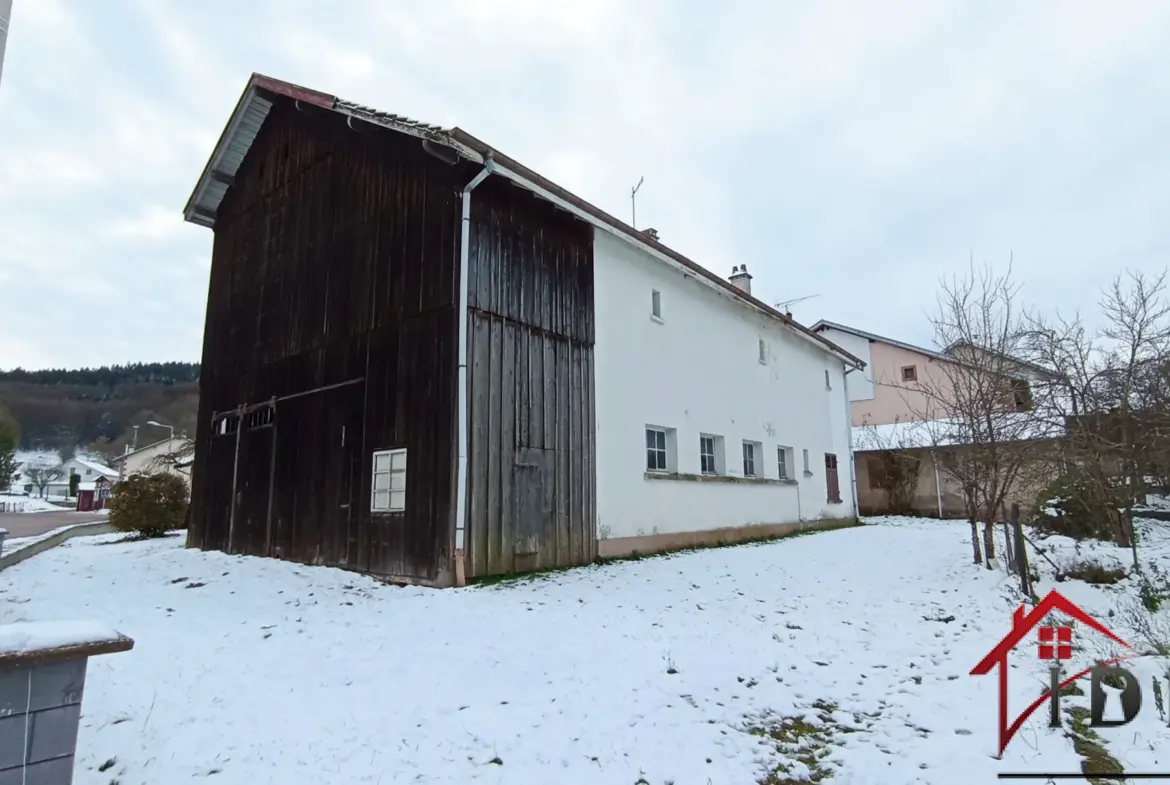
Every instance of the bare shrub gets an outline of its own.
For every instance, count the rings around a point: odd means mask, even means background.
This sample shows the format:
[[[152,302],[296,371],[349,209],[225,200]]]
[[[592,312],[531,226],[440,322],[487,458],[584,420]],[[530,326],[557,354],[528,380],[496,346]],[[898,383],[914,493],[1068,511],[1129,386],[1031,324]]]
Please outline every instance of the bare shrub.
[[[186,482],[179,476],[168,473],[133,475],[115,485],[109,504],[109,522],[116,530],[137,535],[146,538],[164,536],[168,531],[184,528],[189,497]]]

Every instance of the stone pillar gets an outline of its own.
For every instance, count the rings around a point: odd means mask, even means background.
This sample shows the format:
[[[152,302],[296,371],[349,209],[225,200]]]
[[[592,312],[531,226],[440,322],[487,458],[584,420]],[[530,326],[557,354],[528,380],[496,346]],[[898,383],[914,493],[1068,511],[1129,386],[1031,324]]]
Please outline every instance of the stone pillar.
[[[74,759],[88,657],[130,650],[134,641],[96,622],[49,622],[0,625],[0,785],[70,785],[73,778]]]

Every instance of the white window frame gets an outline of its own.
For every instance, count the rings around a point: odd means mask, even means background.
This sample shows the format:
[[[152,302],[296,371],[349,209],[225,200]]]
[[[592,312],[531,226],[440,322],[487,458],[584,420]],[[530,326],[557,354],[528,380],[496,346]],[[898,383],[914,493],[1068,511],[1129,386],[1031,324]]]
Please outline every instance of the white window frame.
[[[372,513],[386,514],[404,512],[406,508],[407,474],[407,448],[396,448],[394,449],[375,451],[372,456],[372,466],[370,508]]]
[[[760,462],[761,454],[761,446],[759,442],[744,440],[742,444],[743,472],[743,476],[747,478],[758,478],[764,476]],[[751,465],[751,471],[749,472],[748,468],[749,458]]]
[[[758,338],[758,360],[760,364],[767,364],[769,354],[768,349],[768,345],[763,338]]]
[[[699,466],[701,474],[711,476],[720,476],[726,474],[725,461],[724,440],[722,436],[706,433],[700,433],[700,457]],[[710,468],[704,466],[704,458],[710,458]],[[708,441],[710,442],[710,452],[704,451]]]
[[[794,470],[794,461],[793,448],[781,445],[777,447],[778,469],[778,477],[782,480],[790,480],[795,479],[792,473]]]
[[[810,466],[810,457],[808,449],[803,449],[802,453],[804,469],[804,474],[807,478],[813,476]]]
[[[656,289],[652,289],[651,298],[651,319],[659,323],[663,323],[662,312],[661,292]]]
[[[677,472],[677,446],[676,441],[677,435],[675,429],[657,425],[647,424],[644,430],[644,467],[646,472],[654,474],[672,474]],[[650,451],[664,454],[665,467],[650,467]],[[656,444],[652,447],[649,440],[650,433],[656,434]],[[661,438],[662,448],[657,443],[659,434]]]

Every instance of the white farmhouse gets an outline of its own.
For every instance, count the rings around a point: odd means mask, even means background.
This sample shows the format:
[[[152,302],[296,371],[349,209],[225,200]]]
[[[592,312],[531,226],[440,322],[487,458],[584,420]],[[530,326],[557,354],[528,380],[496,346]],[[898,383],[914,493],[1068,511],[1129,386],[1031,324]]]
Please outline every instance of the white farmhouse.
[[[737,268],[730,287],[691,273],[624,237],[597,230],[594,240],[596,330],[597,522],[599,555],[611,556],[780,534],[799,525],[832,525],[855,516],[846,373],[860,364],[840,349],[751,297],[747,268]]]

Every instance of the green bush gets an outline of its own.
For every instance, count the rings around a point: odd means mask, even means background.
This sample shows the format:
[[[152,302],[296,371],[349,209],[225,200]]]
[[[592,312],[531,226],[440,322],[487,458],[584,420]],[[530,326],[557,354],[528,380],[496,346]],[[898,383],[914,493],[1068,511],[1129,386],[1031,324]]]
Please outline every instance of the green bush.
[[[1033,523],[1038,527],[1053,534],[1063,535],[1078,539],[1116,540],[1118,533],[1118,518],[1117,505],[1112,493],[1101,493],[1100,484],[1093,481],[1081,471],[1073,470],[1062,475],[1038,495]]]
[[[185,481],[177,475],[166,473],[145,475],[133,475],[114,486],[109,505],[109,522],[116,530],[137,535],[146,538],[164,536],[168,531],[185,528],[189,494]]]

